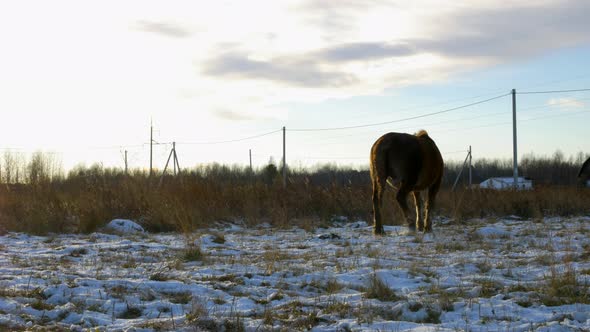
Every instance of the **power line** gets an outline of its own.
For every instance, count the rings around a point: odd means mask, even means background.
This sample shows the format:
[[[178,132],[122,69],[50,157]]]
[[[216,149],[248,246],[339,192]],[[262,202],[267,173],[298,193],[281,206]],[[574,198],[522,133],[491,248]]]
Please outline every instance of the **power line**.
[[[174,142],[158,142],[154,140],[151,140],[154,142],[151,144],[156,145],[170,145]],[[145,143],[142,145],[149,145],[149,143]]]
[[[431,128],[438,125],[448,123],[453,123],[461,121],[465,121],[477,119],[494,116],[496,115],[507,114],[506,110],[499,112],[487,113],[470,117],[461,117],[457,119],[453,119],[441,121],[435,123],[431,123],[420,125],[421,128],[427,128]],[[333,136],[318,138],[313,138],[313,145],[335,145],[341,143],[322,143],[328,141],[332,141],[335,139],[346,137],[354,137],[363,136],[369,134],[375,134],[374,132],[365,131],[357,133],[349,134]],[[391,129],[393,131],[397,131],[411,129],[417,126],[406,126],[404,127],[399,127]],[[306,143],[310,140],[305,140],[302,142]],[[429,133],[431,130],[429,129]]]
[[[435,103],[430,103],[426,105],[415,105],[403,108],[397,109],[396,108],[396,112],[403,113],[407,113],[408,111],[412,111],[418,109],[426,109],[436,107],[440,107],[443,105],[467,101],[468,100],[478,99],[486,97],[492,95],[496,95],[501,92],[496,90],[492,93],[486,93],[470,97],[461,98],[443,101],[439,101]],[[353,117],[348,118],[351,119],[357,119],[361,117],[366,118],[365,115],[371,113],[371,111],[366,111],[361,113]]]
[[[579,92],[581,92],[590,91],[590,89],[573,89],[571,90],[556,90],[536,91],[530,91],[520,92],[516,92],[516,94],[541,94],[560,93]]]
[[[282,129],[272,131],[257,135],[246,137],[236,139],[220,141],[215,141],[193,142],[178,142],[175,144],[194,145],[202,145],[219,144],[230,143],[253,139],[273,134],[282,131]]]
[[[502,111],[498,112],[486,113],[473,116],[462,116],[458,118],[420,125],[424,128],[430,128],[442,124],[449,123],[453,123],[461,121],[475,120],[492,116],[509,114],[506,111]],[[565,105],[574,103],[577,101],[582,101],[589,100],[590,98],[577,98],[574,100],[569,100],[561,101],[550,104],[545,104],[522,108],[518,109],[520,113],[527,113],[532,110],[542,108],[545,110],[555,106]],[[362,136],[372,132],[363,132],[355,134],[349,134],[319,138],[320,142],[330,141],[338,138]],[[481,128],[490,127],[507,124],[511,122],[502,122],[498,123],[486,124],[481,126],[469,127],[470,128]],[[454,131],[454,129],[431,130],[428,131],[434,133],[441,132]],[[409,127],[399,127],[391,130],[404,130],[413,128],[414,126]],[[319,143],[319,145],[334,145],[338,143]],[[314,144],[318,144],[318,139],[314,139]]]
[[[420,115],[416,116],[399,119],[395,120],[369,124],[352,126],[340,127],[327,128],[293,129],[289,129],[289,131],[321,131],[342,130],[360,128],[369,127],[400,122],[417,119],[449,112],[473,106],[487,102],[507,96],[512,93],[507,93],[494,97],[476,102],[444,110]]]
[[[465,153],[470,151],[467,150],[459,150],[455,151],[446,152],[444,151],[440,153],[442,154],[450,154]]]
[[[137,144],[135,145],[128,145],[108,146],[103,146],[101,147],[99,146],[90,147],[87,149],[92,150],[114,150],[118,149],[118,150],[122,149],[137,148],[141,148],[145,146],[147,144]]]
[[[484,125],[478,126],[466,127],[462,127],[443,130],[436,130],[432,132],[434,133],[456,132],[461,131],[475,129],[493,127],[499,126],[508,125],[512,124],[512,122],[501,122]],[[558,118],[567,117],[584,114],[586,113],[590,113],[590,110],[585,110],[583,111],[575,112],[560,114],[535,117],[527,119],[523,119],[519,120],[519,123],[524,122],[534,121],[552,118]]]

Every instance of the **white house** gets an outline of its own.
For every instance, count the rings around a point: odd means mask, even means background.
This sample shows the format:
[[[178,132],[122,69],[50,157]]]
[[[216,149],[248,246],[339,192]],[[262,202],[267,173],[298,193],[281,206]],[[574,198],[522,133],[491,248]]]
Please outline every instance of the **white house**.
[[[490,178],[480,183],[479,188],[491,189],[501,190],[504,189],[514,189],[514,177],[493,177],[495,178]],[[531,190],[533,187],[532,180],[524,177],[517,177],[517,190]]]

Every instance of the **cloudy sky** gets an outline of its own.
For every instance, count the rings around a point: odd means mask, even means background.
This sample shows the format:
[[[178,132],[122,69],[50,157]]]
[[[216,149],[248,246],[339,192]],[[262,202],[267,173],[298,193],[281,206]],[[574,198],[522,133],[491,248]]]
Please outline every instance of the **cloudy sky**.
[[[506,96],[459,110],[448,110],[509,93],[511,89],[524,92],[590,89],[590,2],[539,0],[502,3],[495,1],[392,1],[372,0],[306,1],[8,1],[0,0],[0,149],[26,154],[39,150],[57,154],[67,169],[74,164],[100,162],[109,166],[123,166],[122,151],[128,150],[131,167],[148,167],[150,121],[154,124],[154,139],[160,143],[176,141],[181,167],[211,162],[247,164],[250,148],[255,166],[282,157],[282,126],[287,128],[287,162],[296,167],[328,162],[350,165],[366,165],[370,146],[382,134],[391,131],[414,132],[422,128],[429,131],[447,160],[461,160],[470,144],[475,158],[512,158],[511,98]],[[552,155],[558,148],[567,156],[580,152],[589,153],[590,91],[517,95],[519,154]],[[154,164],[163,166],[171,145],[156,145]]]

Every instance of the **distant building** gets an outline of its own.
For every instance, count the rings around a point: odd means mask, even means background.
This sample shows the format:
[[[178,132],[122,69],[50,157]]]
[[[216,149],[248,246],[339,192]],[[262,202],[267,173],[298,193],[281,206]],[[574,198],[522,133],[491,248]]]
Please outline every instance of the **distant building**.
[[[513,189],[514,187],[514,177],[493,177],[495,178],[490,178],[480,183],[479,187],[486,189],[494,189],[498,190]],[[517,177],[517,190],[529,190],[533,189],[533,184],[531,179],[524,177]]]

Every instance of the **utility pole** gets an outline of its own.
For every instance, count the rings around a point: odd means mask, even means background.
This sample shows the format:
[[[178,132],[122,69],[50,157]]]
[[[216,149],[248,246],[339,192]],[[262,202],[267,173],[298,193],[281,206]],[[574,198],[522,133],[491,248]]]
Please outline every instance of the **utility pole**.
[[[176,177],[177,173],[180,174],[180,167],[178,161],[176,150],[176,144],[177,143],[173,142],[173,146],[174,160],[174,174]]]
[[[469,149],[469,187],[471,190],[472,186],[472,149],[470,144]]]
[[[286,159],[286,129],[284,125],[283,128],[283,161],[282,165],[283,169],[283,187],[286,188],[287,182],[287,178]]]
[[[514,89],[513,88],[511,92],[512,96],[512,100],[513,122],[513,165],[514,189],[518,189],[518,172],[517,149],[517,136],[516,113],[516,90]]]
[[[150,179],[152,177],[153,169],[153,121],[151,121],[150,124],[150,166],[149,175]]]
[[[129,151],[125,150],[124,159],[125,157],[125,175],[128,175],[128,152]]]
[[[174,141],[173,143],[173,147],[172,149],[174,161],[173,159],[173,174],[175,177],[177,173],[176,171],[177,167],[176,160],[175,143]]]
[[[471,172],[471,161],[472,163],[471,154],[471,146],[470,146],[463,164],[456,178],[452,187],[452,191],[454,192],[460,178],[464,169],[467,165],[469,162],[469,188],[471,188],[472,175]]]
[[[176,177],[178,170],[178,175],[180,172],[180,168],[175,147],[175,142],[172,142],[173,146],[171,150],[160,179],[159,184],[161,186],[171,158],[173,162],[173,173]]]
[[[249,164],[251,173],[253,171],[252,166],[252,156],[251,149],[249,149]]]

